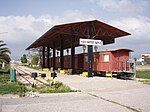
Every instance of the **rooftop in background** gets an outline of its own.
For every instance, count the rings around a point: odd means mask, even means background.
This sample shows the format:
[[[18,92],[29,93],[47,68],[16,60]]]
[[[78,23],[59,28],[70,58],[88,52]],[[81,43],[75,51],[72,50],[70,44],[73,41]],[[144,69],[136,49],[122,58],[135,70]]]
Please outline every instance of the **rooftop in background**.
[[[38,39],[27,48],[27,50],[32,48],[36,48],[42,46],[49,46],[50,48],[54,48],[53,43],[55,43],[55,47],[56,49],[60,49],[60,42],[63,38],[64,44],[64,49],[72,47],[71,46],[71,41],[73,38],[74,44],[74,46],[79,46],[79,38],[88,38],[88,34],[89,26],[90,24],[92,28],[92,35],[93,39],[95,39],[102,40],[104,45],[107,44],[114,43],[116,38],[129,35],[131,34],[124,31],[97,20],[93,20],[91,21],[87,21],[71,23],[65,24],[57,25],[53,27]]]
[[[135,52],[133,50],[125,48],[118,48],[120,49],[115,49],[107,50],[107,49],[103,51],[100,52],[107,52],[105,51],[112,52],[118,51],[125,50],[123,51]]]

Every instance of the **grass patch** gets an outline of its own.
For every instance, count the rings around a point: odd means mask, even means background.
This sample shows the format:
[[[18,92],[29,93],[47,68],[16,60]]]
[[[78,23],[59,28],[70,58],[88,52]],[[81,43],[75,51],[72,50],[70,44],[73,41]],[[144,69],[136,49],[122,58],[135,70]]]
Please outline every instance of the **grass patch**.
[[[27,88],[25,87],[26,86],[18,82],[10,82],[9,79],[9,75],[7,74],[2,74],[4,75],[0,75],[0,94],[3,94],[1,95],[6,94],[18,94],[20,96],[24,96],[24,95],[27,90]]]
[[[0,74],[8,74],[9,72],[9,68],[7,67],[2,68],[0,70]]]
[[[137,71],[137,75],[136,76],[137,78],[150,79],[150,71]]]
[[[0,75],[0,94],[18,94],[20,96],[25,96],[25,93],[29,91],[43,93],[60,93],[75,92],[80,92],[77,90],[73,90],[68,86],[63,84],[63,83],[56,81],[55,84],[51,79],[50,83],[52,81],[51,86],[44,86],[40,87],[28,88],[24,85],[19,82],[10,82],[9,79],[9,75],[7,74],[2,74],[4,75]]]
[[[78,90],[72,90],[69,86],[65,85],[64,84],[60,82],[57,82],[51,86],[44,86],[36,88],[32,88],[31,91],[35,92],[44,93],[61,93],[74,92],[78,92]]]

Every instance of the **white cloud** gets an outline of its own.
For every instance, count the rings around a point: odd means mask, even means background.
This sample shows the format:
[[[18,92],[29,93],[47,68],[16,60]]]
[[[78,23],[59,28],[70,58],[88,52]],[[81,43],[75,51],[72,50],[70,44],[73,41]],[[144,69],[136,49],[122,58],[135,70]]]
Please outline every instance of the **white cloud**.
[[[12,57],[15,58],[19,58],[21,55],[29,45],[33,42],[54,25],[62,23],[65,23],[78,21],[85,20],[89,20],[95,18],[92,16],[87,14],[87,15],[80,11],[76,10],[70,10],[63,13],[62,16],[56,16],[52,17],[51,15],[43,15],[37,18],[31,15],[27,16],[0,16],[0,32],[9,32],[6,34],[1,34],[0,37],[0,41],[1,39],[4,40],[8,45],[8,46],[12,52]]]
[[[135,15],[139,13],[140,13],[146,9],[150,7],[150,1],[146,0],[148,1],[144,0],[90,0],[91,2],[96,4],[103,8],[104,9],[111,12],[117,13],[128,14],[126,15],[132,14],[132,15],[134,14]]]
[[[113,25],[120,28],[126,30],[124,31],[128,31],[133,35],[131,36],[135,38],[133,38],[135,42],[139,42],[136,40],[149,40],[150,42],[150,18],[146,17],[138,16],[140,17],[134,18],[124,18],[120,20],[112,20],[111,23]]]
[[[118,48],[116,47],[130,48],[134,50],[136,52],[134,53],[136,57],[140,55],[142,53],[146,52],[150,52],[149,47],[150,49],[150,29],[149,31],[150,27],[150,18],[146,17],[138,16],[140,17],[134,18],[124,18],[116,20],[114,20],[110,21],[110,24],[121,29],[123,29],[123,30],[128,32],[132,34],[131,35],[127,37],[125,37],[118,39],[117,40],[115,44],[107,46],[110,48]]]

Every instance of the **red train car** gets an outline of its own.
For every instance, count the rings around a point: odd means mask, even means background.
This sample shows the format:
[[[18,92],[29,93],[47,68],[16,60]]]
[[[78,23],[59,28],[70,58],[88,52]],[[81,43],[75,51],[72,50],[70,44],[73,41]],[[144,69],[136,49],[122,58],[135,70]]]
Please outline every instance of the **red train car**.
[[[129,60],[131,57],[130,58],[130,53],[133,51],[129,49],[117,49],[115,50],[109,50],[97,52],[93,53],[93,71],[96,72],[106,73],[107,72],[117,73],[122,72],[132,72],[133,70],[133,69],[130,65]],[[82,53],[80,54],[76,54],[75,57],[75,67],[76,71],[80,70],[81,71],[87,71],[88,69],[88,58],[87,53]],[[65,56],[64,57],[64,68],[67,69],[71,69],[71,56],[69,55]],[[56,68],[60,68],[60,57],[57,57],[56,60]],[[52,64],[51,65],[52,67]]]
[[[131,52],[133,51],[129,49],[119,49],[115,50],[103,51],[96,53],[94,53],[93,68],[94,71],[110,72],[128,71],[132,70],[131,69],[131,68],[128,62],[131,57],[130,55],[130,51]],[[88,65],[87,59],[85,59],[84,64],[84,69],[87,69]]]

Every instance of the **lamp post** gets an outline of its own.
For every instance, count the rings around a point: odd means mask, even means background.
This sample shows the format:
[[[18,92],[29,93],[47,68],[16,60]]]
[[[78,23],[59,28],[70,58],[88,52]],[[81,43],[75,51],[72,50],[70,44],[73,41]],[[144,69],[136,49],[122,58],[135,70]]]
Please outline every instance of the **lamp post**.
[[[59,51],[57,49],[57,58],[59,55]]]
[[[95,52],[97,52],[98,48],[99,47],[95,46],[94,47]]]
[[[83,53],[85,53],[86,47],[87,46],[83,45]]]
[[[69,55],[69,49],[66,49],[67,55]]]

